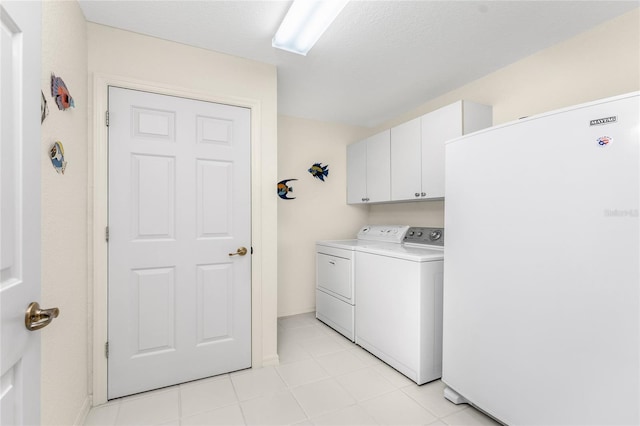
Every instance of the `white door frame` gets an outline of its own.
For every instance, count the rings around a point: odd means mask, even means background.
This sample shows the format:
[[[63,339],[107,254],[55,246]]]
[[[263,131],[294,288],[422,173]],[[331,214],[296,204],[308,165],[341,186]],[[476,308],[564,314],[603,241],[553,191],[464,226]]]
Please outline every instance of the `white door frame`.
[[[95,73],[93,77],[93,87],[92,142],[89,147],[89,160],[94,170],[89,173],[88,198],[92,201],[88,214],[88,230],[90,238],[88,245],[89,275],[93,281],[89,288],[89,300],[93,300],[93,324],[90,330],[94,334],[90,340],[92,347],[93,392],[92,405],[107,403],[107,360],[105,356],[105,346],[108,320],[107,299],[108,284],[107,275],[107,246],[105,235],[108,213],[107,205],[108,197],[107,185],[108,179],[108,153],[107,149],[108,129],[105,124],[105,115],[108,105],[108,86],[115,86],[124,88],[249,108],[251,109],[251,159],[252,217],[251,222],[252,246],[255,250],[252,256],[251,289],[251,304],[252,320],[251,324],[252,368],[263,367],[262,327],[261,321],[264,304],[262,297],[262,229],[260,217],[262,206],[260,194],[262,193],[261,170],[261,145],[260,141],[261,117],[261,105],[259,100],[225,96],[217,96],[193,92],[182,87],[112,75]]]

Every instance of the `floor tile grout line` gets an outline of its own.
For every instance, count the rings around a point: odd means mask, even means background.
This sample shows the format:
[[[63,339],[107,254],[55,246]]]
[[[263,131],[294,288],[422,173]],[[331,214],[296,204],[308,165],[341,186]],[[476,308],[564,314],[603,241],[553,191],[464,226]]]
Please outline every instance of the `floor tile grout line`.
[[[242,416],[243,422],[246,426],[248,424],[247,421],[242,404],[242,400],[241,402],[235,383],[233,381],[231,376],[229,374],[229,379],[231,383],[232,388],[236,398],[238,406],[240,410]]]
[[[233,387],[233,383],[231,381],[228,373],[224,375],[229,381],[232,387],[233,393],[235,397],[235,402],[225,403],[214,408],[207,409],[194,412],[189,414],[185,416],[183,409],[180,414],[180,418],[187,418],[200,415],[218,410],[220,409],[229,407],[235,405],[239,405],[240,402]],[[215,382],[223,381],[225,380],[221,378],[211,382]],[[183,388],[181,384],[180,386],[181,396],[182,398],[182,392]],[[219,375],[214,377],[220,377]],[[201,380],[207,380],[206,378]]]
[[[307,421],[311,421],[311,417],[309,413],[305,409],[292,390],[293,389],[288,389],[288,391],[293,398],[296,403],[300,408],[305,415]]]
[[[467,404],[453,404],[456,408],[459,407],[461,408],[455,410],[442,416],[441,416],[436,413],[431,409],[424,405],[416,398],[403,389],[407,389],[411,387],[411,385],[408,385],[399,389],[403,392],[403,393],[416,402],[421,406],[426,409],[439,419],[441,419],[450,415],[466,410],[470,406]],[[428,384],[418,385],[419,386],[424,386]],[[439,378],[435,381],[440,380]],[[429,383],[436,382],[434,381]],[[444,400],[444,394],[443,397]]]
[[[178,419],[180,425],[182,418],[182,389],[180,385],[178,385]]]
[[[327,377],[317,378],[307,382],[301,383],[297,385],[290,385],[277,367],[275,368],[276,372],[280,377],[287,387],[289,389],[307,384],[313,383],[327,379],[332,377],[315,359],[311,358],[311,361],[315,362],[326,375],[327,373]],[[301,363],[310,360],[302,360],[294,362],[284,365],[289,365],[297,363]]]
[[[327,377],[296,385],[297,386],[289,386],[287,382],[289,392],[292,396],[298,405],[306,416],[308,421],[311,421],[311,417],[309,413],[305,410],[301,403],[298,399],[293,391],[295,389],[304,386],[330,379],[333,377],[329,376]],[[314,358],[310,359],[317,363]],[[284,380],[286,384],[286,382],[283,377],[283,382]]]

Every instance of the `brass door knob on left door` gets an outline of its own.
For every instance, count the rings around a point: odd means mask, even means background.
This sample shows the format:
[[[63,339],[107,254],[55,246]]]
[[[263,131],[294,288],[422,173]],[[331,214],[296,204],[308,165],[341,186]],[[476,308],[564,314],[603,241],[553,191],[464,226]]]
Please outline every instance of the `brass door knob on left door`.
[[[241,248],[238,248],[236,253],[229,253],[229,256],[233,256],[237,255],[242,256],[246,255],[248,251],[247,248],[243,247],[239,247]]]
[[[28,330],[33,331],[46,327],[55,318],[59,317],[59,308],[41,309],[39,304],[36,302],[32,302],[28,307],[25,313],[25,325]]]

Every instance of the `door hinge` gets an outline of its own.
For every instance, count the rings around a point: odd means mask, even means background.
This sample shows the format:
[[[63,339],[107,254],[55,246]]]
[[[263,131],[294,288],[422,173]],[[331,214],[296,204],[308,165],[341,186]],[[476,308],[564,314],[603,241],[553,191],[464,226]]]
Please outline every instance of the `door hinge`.
[[[107,110],[105,114],[105,122],[107,127],[109,127],[109,111]]]
[[[106,242],[109,242],[109,229],[108,225],[105,229],[105,236]]]
[[[253,248],[251,245],[250,250],[250,254],[253,254]]]
[[[108,340],[105,344],[105,357],[108,358],[109,358],[109,344]]]

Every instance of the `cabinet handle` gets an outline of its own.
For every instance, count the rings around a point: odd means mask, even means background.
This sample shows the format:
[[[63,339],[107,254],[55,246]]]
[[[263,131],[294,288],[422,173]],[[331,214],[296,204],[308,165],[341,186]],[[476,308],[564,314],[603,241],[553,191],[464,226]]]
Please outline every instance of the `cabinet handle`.
[[[367,200],[364,198],[360,199],[364,202]]]
[[[422,197],[425,197],[426,195],[425,191],[424,193],[423,191],[421,194]]]
[[[419,197],[420,195],[421,194],[416,192],[415,195],[415,197]]]

